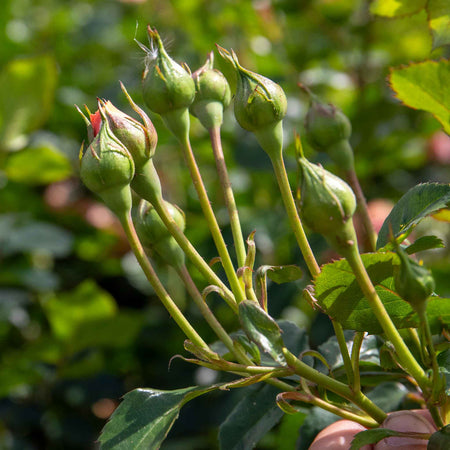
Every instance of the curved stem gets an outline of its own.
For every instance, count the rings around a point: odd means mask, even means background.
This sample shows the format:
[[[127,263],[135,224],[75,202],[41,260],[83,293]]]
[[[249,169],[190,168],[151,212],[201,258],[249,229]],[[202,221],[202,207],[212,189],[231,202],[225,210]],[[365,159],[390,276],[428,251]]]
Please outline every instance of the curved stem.
[[[246,251],[237,208],[236,205],[233,192],[229,178],[223,152],[220,134],[220,127],[217,126],[209,129],[210,138],[220,182],[222,187],[225,202],[229,216],[231,229],[235,246],[237,259],[239,267],[243,267],[245,263]]]
[[[339,347],[343,360],[345,370],[347,375],[348,383],[351,387],[355,385],[355,379],[351,361],[347,346],[345,339],[343,328],[341,324],[335,320],[331,319]]]
[[[351,359],[354,376],[354,380],[353,389],[355,391],[361,391],[361,385],[359,365],[359,359],[361,347],[365,336],[365,332],[355,332],[352,348],[351,355]]]
[[[365,232],[366,232],[368,245],[368,250],[372,252],[376,251],[376,247],[377,235],[375,231],[371,220],[368,212],[367,203],[354,168],[345,172],[345,176],[353,191],[355,195],[357,201],[357,205],[358,211],[361,217]]]
[[[183,150],[185,157],[202,209],[204,215],[209,227],[227,277],[234,295],[238,303],[245,299],[245,294],[240,284],[234,268],[224,240],[215,216],[212,209],[206,190],[192,150],[188,135],[184,139],[180,139],[179,141]]]
[[[352,402],[372,417],[379,423],[383,422],[387,416],[385,412],[383,411],[359,391],[355,392],[345,384],[338,381],[314,369],[301,361],[285,348],[283,348],[283,353],[289,366],[293,368],[297,374],[331,391]]]
[[[339,249],[348,262],[363,293],[367,299],[376,317],[388,339],[392,342],[401,363],[404,368],[417,382],[424,392],[429,386],[429,381],[423,369],[418,363],[405,343],[387,312],[375,289],[365,268],[358,250],[355,236],[355,239],[352,245]]]
[[[281,151],[276,156],[270,155],[271,160],[278,183],[290,224],[308,268],[312,276],[315,277],[320,273],[320,269],[317,263],[308,241],[296,208],[289,182]]]
[[[168,230],[180,246],[190,260],[200,272],[210,283],[218,286],[224,292],[224,298],[229,306],[237,313],[237,305],[233,294],[214,272],[211,268],[198,253],[194,246],[190,242],[176,223],[167,210],[162,198],[155,197],[149,200],[166,226]]]
[[[138,237],[133,224],[130,212],[122,217],[119,217],[129,243],[134,254],[155,292],[171,316],[187,337],[196,345],[212,355],[214,354],[209,347],[203,340],[182,313],[164,288],[152,266],[146,256]]]

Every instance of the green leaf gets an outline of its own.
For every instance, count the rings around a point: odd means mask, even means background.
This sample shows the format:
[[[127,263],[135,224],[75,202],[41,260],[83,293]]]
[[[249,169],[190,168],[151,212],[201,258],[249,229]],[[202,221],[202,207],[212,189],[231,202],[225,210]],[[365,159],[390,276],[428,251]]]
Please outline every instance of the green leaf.
[[[312,407],[310,410],[300,429],[300,437],[295,448],[298,450],[308,450],[317,434],[323,429],[329,425],[340,419],[340,417],[318,407]]]
[[[15,150],[23,147],[26,142],[26,135],[40,126],[46,121],[52,105],[57,81],[57,70],[54,58],[47,56],[37,56],[37,57],[18,59],[7,64],[0,73],[0,147],[9,150]]]
[[[244,396],[239,403],[235,406],[230,414],[220,427],[219,434],[219,438],[220,448],[224,450],[252,450],[259,440],[274,426],[279,422],[284,413],[277,406],[275,399],[279,390],[270,385],[266,385]]]
[[[239,304],[239,318],[243,329],[251,341],[255,342],[263,351],[267,353],[277,362],[281,365],[287,365],[282,350],[284,345],[282,340],[280,328],[274,319],[267,314],[255,301],[245,300]]]
[[[29,222],[29,223],[10,230],[7,240],[2,251],[9,255],[22,252],[27,253],[32,253],[36,251],[43,251],[50,254],[55,257],[64,257],[70,254],[73,244],[73,238],[72,234],[62,228],[49,223],[41,222]]]
[[[365,331],[371,334],[382,334],[383,330],[376,320],[370,307],[359,286],[347,261],[340,260],[323,266],[322,270],[315,282],[315,296],[321,308],[332,318],[338,321],[344,328],[360,331]],[[393,276],[394,266],[399,264],[397,255],[392,253],[361,254],[364,264],[379,296],[395,325],[399,329],[419,326],[419,319],[409,304],[400,298],[395,292]],[[427,309],[427,315],[433,332],[438,334],[444,325],[450,324],[450,299],[433,296],[428,300]]]
[[[410,189],[396,204],[384,222],[379,233],[377,243],[377,249],[386,246],[390,240],[390,229],[392,229],[393,235],[400,243],[408,236],[416,225],[423,219],[450,205],[450,184],[428,183],[425,184],[420,184]]]
[[[447,0],[428,0],[426,8],[428,15],[428,21],[433,40],[433,50],[441,46],[450,45],[450,2]]]
[[[389,381],[391,382],[384,382],[379,384],[367,394],[368,398],[373,401],[376,405],[386,412],[390,412],[395,411],[399,409],[406,395],[408,395],[408,390],[402,383]]]
[[[370,12],[375,15],[392,18],[395,17],[399,17],[416,13],[425,7],[427,0],[374,0],[370,6]]]
[[[73,292],[61,293],[56,296],[49,299],[43,304],[43,308],[46,314],[53,332],[55,336],[61,340],[68,341],[75,337],[78,328],[88,322],[95,322],[101,319],[108,319],[114,317],[117,311],[117,306],[113,298],[107,292],[102,290],[92,280],[88,280],[80,284]]]
[[[444,450],[450,448],[450,425],[447,425],[442,428],[431,435],[427,446],[427,450]]]
[[[438,61],[427,61],[392,69],[389,78],[390,85],[395,92],[398,99],[402,101],[405,105],[415,109],[423,110],[432,113],[435,117],[442,125],[446,133],[450,135],[450,60],[442,59]]]
[[[405,252],[409,255],[419,252],[432,249],[440,248],[444,248],[445,246],[444,242],[439,238],[435,236],[429,235],[431,236],[423,236],[419,238],[412,244],[405,248]]]
[[[50,147],[41,146],[43,147],[28,148],[15,153],[11,153],[6,162],[5,172],[10,180],[32,185],[41,185],[63,180],[69,177],[72,173],[72,168],[70,162],[66,156],[57,150]]]
[[[106,450],[139,450],[158,449],[170,430],[178,416],[182,406],[194,398],[217,388],[213,387],[207,388],[189,387],[172,391],[164,391],[152,389],[135,389],[124,396],[123,401],[113,414],[101,433],[99,440],[101,444],[99,449]]]
[[[350,450],[357,450],[366,445],[374,444],[380,441],[385,438],[395,436],[399,436],[399,433],[396,431],[384,428],[377,428],[375,429],[363,431],[356,434],[351,444]]]

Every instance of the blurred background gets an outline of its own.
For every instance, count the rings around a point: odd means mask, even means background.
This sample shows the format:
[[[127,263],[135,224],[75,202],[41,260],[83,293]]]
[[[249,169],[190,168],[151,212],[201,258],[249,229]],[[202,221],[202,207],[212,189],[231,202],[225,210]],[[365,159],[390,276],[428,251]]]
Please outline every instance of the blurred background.
[[[357,172],[374,218],[381,223],[396,200],[417,183],[431,181],[448,182],[450,169],[450,140],[430,114],[404,107],[395,98],[386,81],[390,67],[431,58],[449,57],[449,49],[433,50],[424,11],[402,20],[373,17],[367,0],[257,0],[251,1],[221,0],[2,0],[0,7],[0,449],[90,449],[123,393],[137,387],[172,389],[215,382],[219,376],[175,359],[169,368],[170,357],[183,352],[183,338],[143,278],[113,215],[79,183],[78,155],[81,142],[86,138],[85,125],[73,105],[96,110],[96,97],[106,98],[125,111],[130,111],[118,84],[121,79],[136,102],[142,106],[140,83],[145,54],[133,39],[147,45],[146,24],[158,29],[171,56],[196,71],[216,43],[236,51],[243,66],[281,83],[288,97],[288,113],[285,122],[285,157],[294,188],[296,179],[292,131],[301,132],[309,101],[296,85],[302,81],[325,100],[339,106],[352,120]],[[223,144],[245,235],[256,229],[257,264],[304,264],[288,227],[270,162],[250,134],[240,129],[229,110],[223,128]],[[167,199],[183,208],[187,216],[187,235],[207,261],[217,256],[177,144],[156,116],[151,116],[160,137],[155,160]],[[213,393],[186,406],[163,449],[215,449],[217,428],[242,392]],[[328,336],[330,327],[325,318],[313,317],[300,298],[307,280],[269,288],[270,311],[275,317],[291,319],[302,327],[313,328],[310,335],[313,348]],[[231,242],[227,216],[217,182],[207,134],[196,119],[192,119],[191,142],[226,240]],[[208,342],[214,338],[195,312],[171,269],[158,265],[158,273],[168,289]],[[450,294],[448,249],[439,249],[423,255],[437,279],[437,291],[442,297]],[[297,436],[287,437],[284,421],[257,446],[262,449],[290,449]],[[433,233],[448,242],[448,224],[431,219],[424,221],[415,233]],[[223,302],[216,298],[212,305],[229,331],[238,327]],[[333,257],[320,237],[311,234],[311,243],[321,263]],[[313,152],[305,143],[308,157],[334,170],[326,155]],[[192,273],[200,287],[205,287],[198,273]]]

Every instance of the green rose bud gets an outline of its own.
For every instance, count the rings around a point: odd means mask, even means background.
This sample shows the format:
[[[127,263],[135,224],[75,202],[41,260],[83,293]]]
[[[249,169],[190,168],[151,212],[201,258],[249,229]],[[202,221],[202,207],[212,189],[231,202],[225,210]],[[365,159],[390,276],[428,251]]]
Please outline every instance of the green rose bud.
[[[174,133],[177,138],[183,138],[189,129],[189,120],[188,109],[194,99],[195,93],[195,86],[190,74],[187,70],[170,58],[165,49],[157,31],[148,26],[148,34],[151,45],[151,49],[141,46],[147,53],[147,61],[143,76],[143,91],[144,101],[150,110],[161,115],[168,128]]]
[[[400,266],[394,277],[395,286],[397,293],[415,309],[419,308],[424,308],[427,300],[433,292],[435,287],[435,283],[431,272],[425,267],[412,260],[398,245],[396,251],[400,259]]]
[[[141,201],[134,221],[137,232],[142,245],[150,251],[157,253],[160,258],[168,264],[178,268],[184,265],[184,253],[169,232],[161,219],[152,205],[145,201]],[[178,208],[168,202],[165,202],[167,210],[180,229],[184,231],[185,225],[185,218],[183,212]]]
[[[100,106],[99,112],[91,116],[91,123],[87,133],[93,136],[93,140],[85,151],[80,154],[80,176],[87,188],[101,197],[107,206],[117,215],[121,218],[131,210],[131,196],[130,183],[134,175],[134,162],[126,147],[115,137],[106,118],[103,106]]]
[[[286,114],[287,108],[287,100],[284,91],[278,84],[267,78],[243,68],[239,63],[238,59],[234,51],[229,52],[224,48],[217,46],[218,50],[222,57],[228,59],[233,65],[237,73],[237,84],[234,102],[234,108],[235,116],[239,124],[245,129],[254,133],[263,149],[270,155],[281,151],[282,145],[282,127],[281,122]]]
[[[314,231],[323,235],[335,245],[345,245],[347,240],[354,238],[351,220],[356,208],[356,199],[350,186],[341,179],[325,169],[321,166],[311,163],[302,155],[299,136],[296,140],[296,146],[298,154],[299,183],[297,199],[297,206],[301,217],[305,224]]]
[[[214,53],[210,52],[205,64],[191,75],[195,84],[196,94],[194,100],[190,108],[190,112],[199,119],[203,126],[208,130],[212,128],[221,126],[223,119],[223,110],[229,106],[231,99],[231,93],[229,85],[224,75],[219,71],[213,68],[213,63]]]
[[[352,128],[349,120],[345,114],[338,108],[332,104],[326,104],[321,102],[307,87],[300,85],[300,87],[308,93],[311,103],[305,119],[305,137],[314,149],[328,153],[335,163],[344,170],[349,170],[353,168],[354,161],[353,156],[353,151],[348,141],[350,137]]]

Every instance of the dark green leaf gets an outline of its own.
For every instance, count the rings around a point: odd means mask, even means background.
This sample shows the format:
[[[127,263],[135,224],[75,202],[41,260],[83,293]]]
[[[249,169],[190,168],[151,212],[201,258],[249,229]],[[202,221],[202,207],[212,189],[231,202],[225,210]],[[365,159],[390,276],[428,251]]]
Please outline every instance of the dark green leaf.
[[[381,248],[390,242],[390,229],[391,227],[395,238],[401,241],[406,238],[415,226],[423,219],[450,205],[450,184],[427,183],[418,185],[410,189],[398,202],[394,207],[384,222],[380,231],[377,242],[377,248]]]
[[[428,15],[428,21],[433,39],[433,49],[446,45],[450,45],[450,2],[447,0],[428,0],[426,8]]]
[[[392,18],[397,17],[413,14],[419,11],[424,8],[426,4],[426,0],[374,0],[370,6],[370,12],[375,15]]]
[[[446,133],[450,133],[450,84],[448,81],[450,78],[450,60],[442,59],[438,61],[427,61],[420,63],[413,63],[407,66],[403,66],[399,68],[392,69],[389,78],[391,87],[395,92],[398,99],[402,101],[405,105],[414,109],[424,110],[431,113],[442,125]]]
[[[403,400],[408,393],[407,388],[403,384],[396,382],[385,382],[377,385],[374,389],[370,391],[367,395],[371,400],[385,412],[390,412],[398,410]]]
[[[281,331],[278,325],[273,318],[268,315],[255,301],[245,300],[239,304],[239,318],[243,329],[249,338],[259,346],[261,350],[267,353],[277,362],[281,365],[285,365],[286,363],[282,350],[284,345],[281,335]]]
[[[298,439],[299,435],[299,430],[304,421],[307,416],[307,411],[303,412],[299,412],[295,414],[285,414],[281,421],[280,426],[278,430],[277,441],[277,450],[291,450],[296,448],[296,443]]]
[[[444,242],[439,238],[435,236],[423,236],[418,238],[414,243],[405,248],[406,253],[410,255],[419,252],[431,249],[440,248],[444,248],[445,246]]]
[[[220,448],[224,450],[248,450],[253,449],[256,444],[273,426],[277,424],[283,415],[283,413],[277,406],[275,399],[279,390],[270,385],[266,385],[245,396],[234,408],[220,428],[219,433],[219,438]]]
[[[201,389],[196,386],[172,391],[164,391],[152,389],[136,389],[126,394],[122,402],[113,414],[103,430],[99,438],[101,450],[107,450],[111,449],[118,450],[139,450],[158,449],[166,437],[173,424],[177,418],[180,410],[183,405],[194,398],[214,388]]]
[[[396,431],[384,428],[378,428],[374,429],[363,431],[356,434],[351,444],[350,450],[357,450],[366,445],[374,444],[380,441],[385,438],[399,435],[400,434]]]
[[[10,180],[27,184],[36,185],[47,184],[63,180],[69,177],[72,173],[71,163],[65,155],[57,150],[50,147],[35,147],[25,149],[15,153],[11,153],[8,158],[6,163],[5,172]]]
[[[447,450],[450,446],[450,425],[447,425],[431,435],[427,446],[427,450]]]

